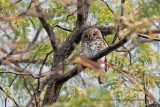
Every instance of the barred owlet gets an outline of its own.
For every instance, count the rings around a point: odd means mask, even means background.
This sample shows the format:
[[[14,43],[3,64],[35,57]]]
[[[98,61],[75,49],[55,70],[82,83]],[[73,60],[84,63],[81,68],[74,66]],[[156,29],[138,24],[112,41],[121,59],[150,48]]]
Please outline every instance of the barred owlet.
[[[96,28],[90,28],[88,29],[83,32],[81,40],[82,40],[81,49],[81,55],[83,55],[87,57],[91,57],[97,54],[98,52],[107,47],[106,43],[103,38],[101,32]],[[101,84],[105,82],[105,80],[104,76],[99,76],[98,79],[99,84]],[[102,64],[101,62],[97,62],[100,63],[100,67],[98,69],[103,72],[105,71],[105,64]],[[101,58],[102,61],[106,61],[106,57],[105,56]]]

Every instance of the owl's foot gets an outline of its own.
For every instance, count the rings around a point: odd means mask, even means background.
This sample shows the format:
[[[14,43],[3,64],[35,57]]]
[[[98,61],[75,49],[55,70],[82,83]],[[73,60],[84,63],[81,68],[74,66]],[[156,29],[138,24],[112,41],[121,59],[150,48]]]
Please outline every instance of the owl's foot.
[[[99,84],[101,84],[105,83],[105,77],[103,76],[99,76],[98,79]]]

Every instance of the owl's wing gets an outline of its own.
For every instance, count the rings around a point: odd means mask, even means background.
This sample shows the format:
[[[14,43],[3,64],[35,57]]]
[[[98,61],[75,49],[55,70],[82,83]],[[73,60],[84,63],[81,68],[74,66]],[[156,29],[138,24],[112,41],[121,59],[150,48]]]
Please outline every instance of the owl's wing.
[[[108,68],[108,66],[107,65],[103,63],[98,61],[100,63],[101,69],[99,69],[103,72],[107,72]],[[103,84],[105,81],[105,76],[102,75],[98,77],[98,80],[99,84]],[[108,54],[107,56],[101,57],[103,58],[99,59],[105,62],[107,62],[108,58]],[[108,46],[104,40],[103,43],[103,45],[102,46],[104,50],[107,46],[108,48]]]
[[[103,42],[104,44],[104,48],[107,48],[108,46],[107,41],[106,43],[105,38]],[[106,56],[105,57],[104,62],[108,62],[107,61],[109,57],[109,55],[108,55]],[[108,69],[108,66],[106,64],[105,66],[105,71],[109,70]]]

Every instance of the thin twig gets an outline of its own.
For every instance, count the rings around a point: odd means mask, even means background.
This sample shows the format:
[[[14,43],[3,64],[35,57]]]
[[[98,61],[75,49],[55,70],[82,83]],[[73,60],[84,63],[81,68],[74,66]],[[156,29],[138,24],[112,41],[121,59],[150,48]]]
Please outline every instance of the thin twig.
[[[5,34],[6,37],[11,40],[15,40],[14,39],[10,37],[6,31],[7,30],[3,30]]]
[[[114,44],[116,40],[119,35],[119,25],[117,28],[117,31],[111,44]]]
[[[51,51],[48,53],[47,53],[45,58],[43,62],[39,72],[39,76],[41,76],[41,73],[44,65],[49,55],[53,52],[55,51],[53,50]],[[39,94],[40,82],[40,78],[38,78],[38,82],[37,91]]]
[[[16,75],[9,86],[10,88],[11,86],[14,82],[16,79],[18,75]]]
[[[11,99],[17,107],[20,107],[13,97],[10,96],[6,96]],[[1,90],[5,93],[6,93],[4,89],[0,86],[0,90]]]
[[[130,51],[123,45],[122,47],[128,52],[130,58],[130,65],[132,65],[132,61],[131,60],[132,60],[132,56]]]
[[[34,45],[39,36],[40,33],[42,28],[38,28],[36,33],[32,41],[28,47],[28,49],[33,45]]]
[[[5,107],[7,107],[7,96],[5,99]]]
[[[24,76],[22,76],[24,81],[24,85],[26,88],[30,96],[32,96],[32,95],[27,85],[26,78],[25,80]]]
[[[143,34],[138,33],[140,34],[137,35],[143,38],[150,39],[148,40],[160,41],[160,38],[147,36]]]
[[[79,76],[80,77],[85,88],[86,88],[86,84],[88,83],[86,83],[80,73]]]
[[[123,16],[124,10],[123,4],[125,3],[125,0],[121,0],[121,16]]]
[[[16,79],[18,75],[16,75],[9,86],[10,88]],[[5,99],[5,107],[7,107],[7,96]]]
[[[38,50],[33,57],[31,62],[27,64],[25,68],[24,67],[23,72],[30,64],[35,58],[38,53],[39,52],[41,47],[43,46],[41,44]]]
[[[14,3],[16,4],[22,1],[23,0],[18,0],[18,1]]]
[[[31,6],[34,1],[35,0],[31,0],[31,1],[28,7],[25,12],[23,12],[17,16],[21,16],[26,15],[27,11],[31,8]]]
[[[9,88],[10,88],[16,79],[18,75],[16,75],[9,86]],[[6,97],[5,100],[5,107],[7,107],[7,98],[9,97]]]
[[[103,0],[100,1],[103,1],[108,8],[115,17],[115,15],[113,11],[108,4],[108,3]]]
[[[14,50],[11,51],[11,52],[4,57],[0,59],[0,66],[2,62],[2,61],[6,59],[8,59],[6,58],[13,54]]]
[[[17,4],[18,3],[22,1],[23,0],[19,0],[15,2],[16,3],[10,4],[10,7]]]
[[[143,74],[143,79],[142,83],[144,87],[144,90],[147,91],[146,88],[145,75],[144,71]],[[145,101],[146,107],[148,107],[149,101],[148,103],[148,98],[146,97],[148,97],[146,93],[145,94]]]
[[[36,93],[34,93],[35,100],[36,106],[37,107],[38,107],[37,96],[36,98]],[[33,86],[31,83],[32,90],[34,90]],[[34,91],[34,92],[35,92],[36,91]]]
[[[132,65],[132,61],[131,60],[132,60],[132,56],[130,51],[123,45],[122,46],[128,53],[130,58],[130,65]],[[121,40],[121,39],[118,34],[118,39]]]
[[[67,20],[65,21],[68,21],[69,17],[75,14],[77,10],[77,9],[73,11],[74,12],[68,15],[67,16]]]
[[[18,72],[6,71],[0,71],[0,73],[8,73],[18,75],[29,75],[36,79],[39,78],[41,78],[45,76],[46,75],[38,76],[34,76],[34,75],[30,73]]]
[[[131,75],[127,74],[121,70],[110,64],[108,64],[108,63],[103,61],[99,59],[98,61],[99,61],[107,65],[115,70],[119,72],[124,76],[128,78],[128,79],[131,83],[135,84],[135,82],[130,78],[127,76],[133,77]]]
[[[57,27],[66,31],[72,32],[72,30],[65,28],[59,25],[54,25],[53,28],[56,27]]]

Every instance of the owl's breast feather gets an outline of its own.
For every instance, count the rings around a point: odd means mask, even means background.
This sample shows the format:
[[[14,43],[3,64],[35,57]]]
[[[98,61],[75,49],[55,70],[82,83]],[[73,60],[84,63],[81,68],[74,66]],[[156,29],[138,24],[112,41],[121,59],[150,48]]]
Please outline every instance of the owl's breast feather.
[[[91,41],[93,42],[86,43],[82,43],[81,47],[82,49],[82,55],[84,55],[90,57],[94,56],[95,55],[104,48],[104,42],[102,41]]]

